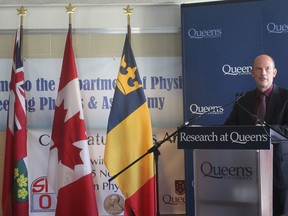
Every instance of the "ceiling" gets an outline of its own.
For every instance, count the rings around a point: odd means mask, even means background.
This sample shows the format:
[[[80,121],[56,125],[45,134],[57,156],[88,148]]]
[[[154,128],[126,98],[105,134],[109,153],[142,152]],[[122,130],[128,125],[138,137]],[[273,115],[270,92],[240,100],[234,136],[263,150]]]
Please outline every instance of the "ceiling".
[[[23,4],[23,0],[0,0],[0,5],[3,6],[27,5],[60,5],[64,4],[65,5],[71,3],[77,5],[83,5],[88,4],[95,5],[99,4],[100,5],[107,5],[112,4],[125,5],[129,4],[134,5],[143,4],[147,5],[162,4],[175,4],[194,3],[205,2],[220,1],[218,0],[25,0],[25,4]]]

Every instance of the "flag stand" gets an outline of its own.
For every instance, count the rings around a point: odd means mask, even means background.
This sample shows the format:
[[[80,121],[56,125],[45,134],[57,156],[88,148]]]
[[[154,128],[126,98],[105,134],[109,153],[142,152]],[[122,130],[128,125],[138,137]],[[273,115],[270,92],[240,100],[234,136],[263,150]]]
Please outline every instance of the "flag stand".
[[[161,152],[157,149],[159,148],[157,148],[153,150],[154,155],[155,167],[156,183],[156,200],[157,211],[156,215],[159,216],[160,216],[159,201],[159,182],[158,175],[159,177],[158,172],[158,161],[160,153]]]

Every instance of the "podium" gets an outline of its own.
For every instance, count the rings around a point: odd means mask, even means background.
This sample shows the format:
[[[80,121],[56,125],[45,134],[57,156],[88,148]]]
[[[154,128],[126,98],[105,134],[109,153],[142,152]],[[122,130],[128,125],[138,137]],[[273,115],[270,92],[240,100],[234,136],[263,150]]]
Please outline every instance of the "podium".
[[[256,126],[222,126],[218,127],[187,127],[180,131],[178,135],[178,149],[185,149],[185,169],[186,191],[186,215],[193,216],[232,216],[272,216],[273,160],[273,141],[278,142],[287,139],[268,127]]]

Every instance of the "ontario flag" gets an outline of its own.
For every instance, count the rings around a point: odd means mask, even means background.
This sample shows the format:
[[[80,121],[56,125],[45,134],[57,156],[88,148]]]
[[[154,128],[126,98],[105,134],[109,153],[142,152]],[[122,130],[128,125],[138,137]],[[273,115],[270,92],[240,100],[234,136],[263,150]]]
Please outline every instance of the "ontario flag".
[[[70,215],[93,216],[97,216],[98,212],[94,188],[93,184],[92,175],[88,145],[88,139],[86,133],[86,129],[82,107],[80,91],[72,42],[71,28],[69,25],[69,30],[67,36],[58,91],[52,129],[50,151],[49,155],[48,176],[48,183],[57,195],[56,215],[63,216]]]
[[[17,31],[15,39],[12,70],[11,74],[9,98],[9,108],[7,120],[5,151],[3,182],[2,202],[3,216],[25,216],[29,215],[28,194],[28,183],[27,160],[27,127],[26,106],[25,108],[26,100],[25,89],[24,70],[21,51],[22,33],[22,26]]]
[[[129,40],[127,34],[124,46],[112,105],[108,122],[104,160],[106,166],[111,176],[117,174],[123,169],[144,154],[153,146],[152,135],[152,129],[150,115],[141,80]],[[155,176],[153,155],[148,154],[124,172],[119,175],[115,178],[115,182],[118,186],[125,197],[124,215],[151,216],[156,215]]]

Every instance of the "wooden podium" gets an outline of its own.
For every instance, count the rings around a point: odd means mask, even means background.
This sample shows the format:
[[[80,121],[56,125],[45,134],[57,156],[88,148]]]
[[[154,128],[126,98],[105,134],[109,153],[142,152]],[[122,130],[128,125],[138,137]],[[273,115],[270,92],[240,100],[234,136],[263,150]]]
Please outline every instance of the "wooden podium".
[[[178,135],[178,149],[185,149],[185,169],[186,191],[186,215],[193,216],[244,216],[272,216],[273,158],[273,141],[278,142],[285,139],[284,137],[267,127],[257,126],[221,126],[219,127],[187,127],[180,131]]]

